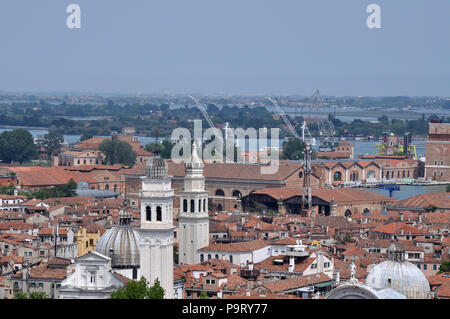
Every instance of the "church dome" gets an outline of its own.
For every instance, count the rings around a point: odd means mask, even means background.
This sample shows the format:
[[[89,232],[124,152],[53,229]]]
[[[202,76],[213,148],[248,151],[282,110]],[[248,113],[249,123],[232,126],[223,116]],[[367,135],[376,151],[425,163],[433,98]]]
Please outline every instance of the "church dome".
[[[146,177],[150,179],[163,179],[168,177],[168,166],[164,159],[163,159],[158,156],[157,156],[147,161],[146,168]]]
[[[365,284],[369,287],[378,290],[388,288],[392,288],[404,295],[409,299],[426,299],[430,298],[430,287],[427,279],[423,272],[413,264],[404,260],[404,249],[399,243],[393,243],[389,249],[390,260],[385,261],[373,267],[366,279]]]
[[[139,248],[138,243],[140,238],[138,233],[130,224],[131,212],[125,207],[119,212],[120,226],[113,227],[106,231],[100,238],[96,246],[96,251],[106,256],[111,257],[111,266],[117,268],[138,267],[140,263]]]

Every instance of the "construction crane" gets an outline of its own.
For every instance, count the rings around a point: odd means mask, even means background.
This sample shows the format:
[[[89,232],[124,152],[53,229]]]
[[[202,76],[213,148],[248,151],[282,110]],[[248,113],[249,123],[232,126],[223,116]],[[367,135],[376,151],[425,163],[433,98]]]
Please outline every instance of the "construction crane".
[[[212,129],[216,129],[216,128],[212,120],[209,116],[204,106],[200,102],[198,99],[192,96],[188,96],[189,98],[193,100],[198,108],[199,108],[205,119],[208,123],[209,125]]]
[[[304,161],[303,165],[304,175],[302,193],[302,202],[301,209],[303,212],[305,200],[306,202],[309,210],[312,206],[311,185],[310,181],[311,169],[311,142],[315,142],[314,138],[308,139],[304,136],[306,131],[310,136],[309,130],[307,126],[305,121],[303,121],[302,126],[302,137],[299,136],[281,108],[274,100],[269,97],[267,98],[276,108],[281,115],[288,128],[295,137],[296,138],[302,140],[305,144]]]
[[[295,129],[292,125],[290,121],[287,117],[284,112],[278,104],[278,103],[271,98],[270,97],[266,97],[275,107],[280,114],[283,120],[287,126],[289,130],[294,136],[294,137],[303,141],[306,143],[307,142],[312,145],[315,145],[315,140],[311,135],[305,121],[303,121],[302,126],[302,137],[299,136]],[[309,137],[304,136],[306,131],[309,136]]]

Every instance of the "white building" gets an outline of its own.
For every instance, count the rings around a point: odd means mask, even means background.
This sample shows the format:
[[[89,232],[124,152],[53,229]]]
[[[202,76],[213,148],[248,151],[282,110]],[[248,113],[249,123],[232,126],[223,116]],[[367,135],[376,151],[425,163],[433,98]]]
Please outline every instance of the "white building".
[[[109,298],[112,292],[125,285],[127,280],[122,277],[118,274],[113,272],[111,268],[111,258],[103,255],[95,251],[92,251],[87,254],[77,259],[75,265],[75,271],[64,280],[63,280],[59,289],[59,299],[105,299]]]
[[[147,162],[146,167],[146,176],[141,177],[142,181],[142,189],[140,193],[141,201],[141,226],[139,230],[140,236],[139,244],[140,256],[140,267],[141,275],[145,277],[152,285],[157,277],[165,292],[165,298],[169,299],[173,298],[174,289],[173,276],[173,245],[174,235],[173,214],[173,202],[174,192],[171,186],[171,179],[168,175],[168,167],[164,160],[160,158],[157,151],[156,156]]]
[[[196,264],[200,262],[200,255],[198,250],[209,245],[209,226],[208,203],[208,194],[205,188],[205,179],[203,175],[203,171],[204,165],[197,152],[197,143],[194,142],[190,161],[186,165],[186,175],[184,181],[184,189],[180,194],[180,212],[178,217],[179,223],[179,260],[180,264]]]

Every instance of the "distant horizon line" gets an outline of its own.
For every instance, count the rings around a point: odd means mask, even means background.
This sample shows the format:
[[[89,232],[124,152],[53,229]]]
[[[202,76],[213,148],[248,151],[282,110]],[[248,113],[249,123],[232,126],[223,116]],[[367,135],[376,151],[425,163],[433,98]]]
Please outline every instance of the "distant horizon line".
[[[44,96],[48,95],[55,96],[77,96],[100,97],[118,97],[122,96],[131,97],[166,97],[187,96],[189,95],[207,97],[207,96],[214,97],[262,97],[269,96],[310,98],[312,94],[308,95],[300,94],[264,93],[236,93],[214,92],[207,93],[197,92],[179,92],[175,93],[167,92],[169,93],[161,92],[146,93],[138,92],[111,92],[89,91],[82,92],[78,91],[31,91],[27,90],[19,91],[6,91],[0,90],[0,95],[33,95]],[[326,95],[321,92],[321,97],[350,98],[383,98],[396,97],[419,98],[431,98],[450,99],[450,96],[428,95]]]

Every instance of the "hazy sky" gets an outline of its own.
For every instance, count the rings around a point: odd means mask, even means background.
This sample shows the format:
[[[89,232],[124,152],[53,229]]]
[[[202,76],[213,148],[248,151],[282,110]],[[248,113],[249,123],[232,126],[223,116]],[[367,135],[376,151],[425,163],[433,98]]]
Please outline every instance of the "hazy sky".
[[[94,92],[105,93],[188,93],[269,94],[293,94],[310,95],[318,88],[323,95],[409,95],[420,96],[427,95],[450,96],[450,0],[444,0],[168,0],[0,0],[0,91]],[[381,29],[368,30],[366,7],[374,2],[381,6]],[[81,6],[81,29],[68,29],[66,7],[73,2]]]

